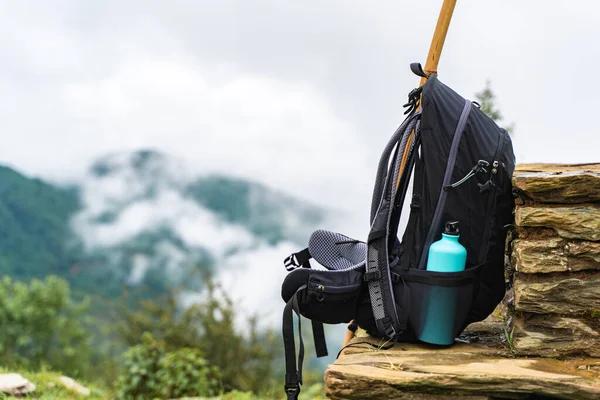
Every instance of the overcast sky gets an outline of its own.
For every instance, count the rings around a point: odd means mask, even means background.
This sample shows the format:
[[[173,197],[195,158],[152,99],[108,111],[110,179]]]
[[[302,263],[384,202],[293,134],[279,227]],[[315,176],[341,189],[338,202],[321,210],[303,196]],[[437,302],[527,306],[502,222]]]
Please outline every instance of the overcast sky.
[[[349,207],[359,205],[366,210],[380,150],[403,117],[402,105],[419,80],[409,72],[410,62],[424,62],[442,0],[317,1],[249,0],[110,1],[0,1],[0,7],[0,161],[26,173],[61,180],[81,177],[90,161],[106,153],[148,147],[164,150],[201,172],[217,171],[253,178],[286,191],[332,205],[338,197]],[[490,80],[507,123],[516,122],[514,145],[518,162],[600,162],[597,128],[600,85],[594,71],[600,60],[600,5],[592,1],[458,0],[439,68],[439,79],[469,99]]]

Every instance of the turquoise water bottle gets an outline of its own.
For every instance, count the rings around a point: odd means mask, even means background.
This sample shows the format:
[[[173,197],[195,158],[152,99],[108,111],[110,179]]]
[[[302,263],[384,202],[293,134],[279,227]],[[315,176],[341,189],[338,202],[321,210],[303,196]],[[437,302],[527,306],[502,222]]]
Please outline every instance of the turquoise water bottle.
[[[454,341],[454,323],[460,287],[433,285],[426,285],[428,292],[424,297],[421,310],[424,320],[423,328],[418,336],[420,340],[428,343],[442,345],[451,345]],[[466,264],[467,250],[458,242],[459,236],[458,221],[451,221],[446,223],[444,232],[441,239],[431,245],[428,254],[427,270],[432,271],[450,273],[464,271]]]
[[[444,232],[441,240],[433,243],[430,247],[428,254],[428,260],[426,269],[429,271],[448,272],[459,272],[465,269],[467,253],[465,248],[458,242],[459,236],[458,221],[452,221],[446,223]]]

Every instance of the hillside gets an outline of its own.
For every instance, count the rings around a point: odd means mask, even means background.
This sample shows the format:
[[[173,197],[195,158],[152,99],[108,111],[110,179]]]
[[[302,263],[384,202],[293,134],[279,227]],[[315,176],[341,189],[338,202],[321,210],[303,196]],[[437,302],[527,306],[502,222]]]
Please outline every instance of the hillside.
[[[0,273],[22,279],[44,276],[51,273],[64,274],[70,263],[70,254],[67,248],[72,236],[69,225],[69,220],[80,208],[80,200],[77,188],[61,188],[37,179],[27,177],[8,167],[0,166]]]
[[[25,176],[8,167],[0,167],[0,274],[22,279],[44,276],[51,273],[68,278],[75,291],[111,298],[118,296],[124,284],[131,287],[143,285],[162,292],[169,285],[178,285],[191,290],[201,290],[204,272],[226,267],[231,259],[239,260],[251,252],[263,252],[285,243],[303,244],[312,230],[324,217],[324,210],[317,206],[304,203],[258,183],[226,176],[192,174],[175,160],[157,152],[144,150],[107,156],[94,162],[83,180],[67,188]]]

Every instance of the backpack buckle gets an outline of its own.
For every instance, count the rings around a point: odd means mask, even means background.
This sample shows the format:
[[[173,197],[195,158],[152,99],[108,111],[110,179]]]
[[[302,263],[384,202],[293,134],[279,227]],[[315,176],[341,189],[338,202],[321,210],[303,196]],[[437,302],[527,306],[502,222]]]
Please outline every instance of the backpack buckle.
[[[307,268],[311,268],[309,260],[311,257],[309,250],[307,248],[303,250],[296,253],[294,253],[287,257],[284,261],[284,265],[287,271],[292,271],[299,267]]]
[[[390,324],[385,330],[385,335],[386,333],[387,337],[391,339],[395,337],[396,335],[396,331],[392,325]]]
[[[299,385],[297,384],[293,385],[285,385],[285,390],[286,394],[290,395],[294,395],[299,393],[300,391]]]
[[[381,278],[381,273],[379,270],[375,270],[377,271],[367,272],[363,275],[363,278],[365,282],[369,282],[373,280],[377,280]]]
[[[296,254],[294,253],[287,257],[284,261],[284,265],[287,271],[291,271],[299,267],[300,265],[297,260],[296,258]]]
[[[299,380],[299,375],[296,373],[289,374],[288,372],[285,377],[285,384],[284,389],[288,399],[297,399],[300,392]]]

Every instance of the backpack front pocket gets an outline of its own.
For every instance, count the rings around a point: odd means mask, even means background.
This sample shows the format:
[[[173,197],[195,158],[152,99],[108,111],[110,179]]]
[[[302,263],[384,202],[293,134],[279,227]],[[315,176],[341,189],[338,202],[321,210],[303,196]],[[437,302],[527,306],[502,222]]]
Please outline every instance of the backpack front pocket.
[[[361,279],[362,273],[356,272],[356,276],[353,274],[348,274],[349,280],[332,279],[328,276],[319,275],[315,274],[309,278],[308,283],[301,300],[300,307],[301,314],[310,319],[325,323],[331,324],[346,323],[351,321],[355,317],[359,298],[362,289],[363,283]],[[343,272],[333,274],[345,274]],[[341,275],[335,275],[338,279]]]

